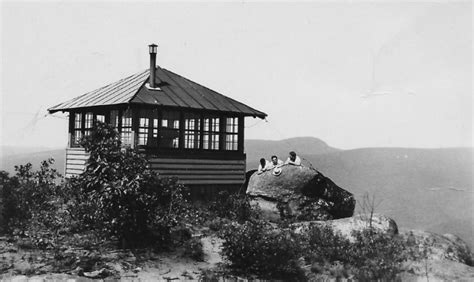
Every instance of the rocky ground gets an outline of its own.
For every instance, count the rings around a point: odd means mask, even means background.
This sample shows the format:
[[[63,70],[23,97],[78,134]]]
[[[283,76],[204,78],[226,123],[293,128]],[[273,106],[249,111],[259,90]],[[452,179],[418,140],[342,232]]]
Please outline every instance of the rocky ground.
[[[206,236],[201,238],[204,254],[204,261],[196,261],[183,255],[184,250],[180,249],[173,252],[164,252],[156,253],[148,250],[124,251],[105,246],[95,250],[75,249],[64,250],[61,254],[46,250],[42,251],[24,248],[15,243],[9,241],[4,237],[0,237],[0,274],[0,281],[84,281],[100,279],[143,280],[148,281],[155,280],[198,280],[209,273],[211,269],[218,267],[222,260],[219,253],[221,240],[214,236]]]
[[[270,171],[250,176],[247,194],[254,204],[258,204],[259,216],[269,221],[281,232],[276,222],[297,218],[297,221],[289,225],[296,233],[305,233],[311,225],[329,226],[350,241],[354,241],[353,232],[369,228],[378,233],[390,234],[389,238],[397,238],[409,246],[406,250],[400,246],[403,251],[410,252],[404,259],[403,273],[398,276],[402,281],[442,281],[451,280],[474,281],[474,256],[466,243],[456,236],[449,234],[441,235],[418,230],[404,230],[399,228],[393,219],[375,213],[373,208],[363,215],[354,215],[355,201],[353,195],[340,187],[316,170],[304,167],[286,166],[281,174],[275,175]],[[82,281],[102,279],[141,280],[149,281],[160,280],[201,280],[205,278],[223,278],[229,272],[220,254],[222,242],[210,229],[211,223],[203,226],[189,225],[189,236],[201,242],[203,255],[193,256],[192,251],[200,250],[185,244],[171,252],[155,251],[150,249],[128,250],[117,249],[118,242],[98,242],[89,238],[91,244],[84,244],[87,240],[87,234],[61,238],[62,244],[45,244],[39,248],[19,237],[0,237],[0,279],[7,281],[40,281],[53,280]],[[308,280],[336,280],[336,275],[330,270],[340,270],[348,265],[331,265],[329,272],[313,271],[310,263],[302,258],[300,267]],[[226,225],[218,225],[213,232]]]

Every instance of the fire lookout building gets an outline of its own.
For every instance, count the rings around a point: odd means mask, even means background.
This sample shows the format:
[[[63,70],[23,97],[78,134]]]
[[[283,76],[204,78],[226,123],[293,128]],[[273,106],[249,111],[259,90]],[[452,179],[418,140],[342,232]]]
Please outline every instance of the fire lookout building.
[[[89,155],[79,144],[81,137],[89,134],[95,122],[100,121],[110,124],[118,130],[123,146],[130,146],[146,154],[151,168],[163,176],[174,176],[179,178],[179,182],[186,185],[203,187],[216,186],[224,188],[229,186],[238,187],[245,181],[246,157],[244,150],[244,121],[247,116],[264,119],[266,114],[156,65],[157,46],[153,44],[149,46],[150,60],[150,68],[98,89],[52,107],[48,109],[49,113],[62,112],[69,112],[69,138],[66,153],[65,176],[69,177],[83,173]]]

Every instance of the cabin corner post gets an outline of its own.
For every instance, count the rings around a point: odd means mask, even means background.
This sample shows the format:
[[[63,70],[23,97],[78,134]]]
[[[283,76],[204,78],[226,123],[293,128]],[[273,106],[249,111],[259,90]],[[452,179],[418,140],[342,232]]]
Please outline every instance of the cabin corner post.
[[[72,137],[73,139],[74,123],[74,113],[71,111],[67,113],[69,114],[68,118],[69,123],[68,126],[68,139],[67,148],[71,148],[73,143]]]
[[[243,116],[239,116],[238,119],[238,152],[244,153],[244,131],[245,125],[244,127],[245,117]]]

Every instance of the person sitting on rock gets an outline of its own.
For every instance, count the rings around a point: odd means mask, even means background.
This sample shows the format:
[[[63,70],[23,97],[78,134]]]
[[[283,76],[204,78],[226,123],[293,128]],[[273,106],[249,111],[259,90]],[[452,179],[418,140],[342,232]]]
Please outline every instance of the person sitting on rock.
[[[281,160],[275,155],[274,154],[271,158],[271,164],[272,168],[276,168],[282,166],[284,164],[282,160]]]
[[[260,174],[266,171],[271,169],[270,167],[271,163],[264,158],[262,158],[261,157],[259,166],[257,172],[259,174]]]
[[[286,159],[285,164],[300,166],[301,166],[301,160],[299,156],[298,157],[294,151],[290,151],[292,152],[289,152],[289,156],[287,160]]]

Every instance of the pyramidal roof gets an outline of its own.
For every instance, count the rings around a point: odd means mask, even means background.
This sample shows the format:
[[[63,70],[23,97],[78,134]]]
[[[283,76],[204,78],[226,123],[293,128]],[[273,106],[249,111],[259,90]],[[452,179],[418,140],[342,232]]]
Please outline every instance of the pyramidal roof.
[[[155,74],[155,80],[160,90],[150,89],[145,85],[149,80],[149,69],[140,72],[125,78],[52,107],[47,110],[51,113],[62,111],[70,111],[75,109],[126,104],[141,104],[203,110],[226,112],[262,118],[266,118],[266,114],[190,80],[163,68],[157,67]]]

